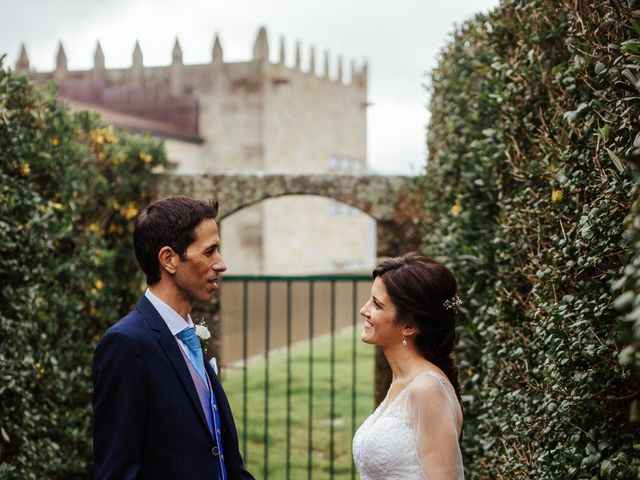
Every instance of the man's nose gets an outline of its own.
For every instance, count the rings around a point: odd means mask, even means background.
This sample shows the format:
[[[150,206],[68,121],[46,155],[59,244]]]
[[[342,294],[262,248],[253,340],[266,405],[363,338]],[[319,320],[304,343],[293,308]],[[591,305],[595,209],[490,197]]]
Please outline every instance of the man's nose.
[[[211,268],[216,271],[223,272],[227,270],[227,267],[222,256],[219,253],[217,261],[212,264]]]

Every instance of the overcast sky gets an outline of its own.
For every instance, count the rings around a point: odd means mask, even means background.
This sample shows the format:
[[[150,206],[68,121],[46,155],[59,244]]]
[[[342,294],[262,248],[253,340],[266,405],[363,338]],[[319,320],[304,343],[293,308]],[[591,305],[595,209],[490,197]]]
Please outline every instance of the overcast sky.
[[[276,59],[280,36],[285,37],[288,65],[293,62],[295,41],[301,42],[303,67],[307,66],[309,46],[316,48],[316,65],[322,66],[324,49],[330,52],[334,72],[336,56],[342,55],[346,72],[352,59],[358,67],[366,60],[369,66],[368,161],[373,172],[388,174],[409,174],[422,172],[426,157],[426,129],[428,96],[424,87],[429,72],[437,63],[438,54],[447,42],[455,26],[479,12],[485,12],[498,5],[498,0],[139,0],[0,0],[0,54],[7,53],[5,62],[13,68],[22,42],[26,45],[32,67],[40,71],[52,70],[59,40],[63,42],[70,70],[91,68],[97,40],[101,42],[107,67],[129,67],[136,38],[140,42],[145,65],[169,65],[175,37],[179,38],[185,63],[204,63],[210,60],[214,34],[218,32],[226,61],[246,61],[251,58],[253,45],[259,26],[266,26],[272,59]]]

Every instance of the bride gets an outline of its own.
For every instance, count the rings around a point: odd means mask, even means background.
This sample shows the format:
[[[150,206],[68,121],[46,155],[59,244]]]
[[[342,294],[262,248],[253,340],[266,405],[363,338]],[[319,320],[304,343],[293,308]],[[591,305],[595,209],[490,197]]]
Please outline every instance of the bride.
[[[366,319],[361,337],[364,342],[381,347],[392,371],[392,382],[385,399],[357,431],[353,440],[353,458],[362,480],[458,480],[464,478],[463,465],[458,441],[462,425],[462,411],[460,405],[460,388],[452,353],[455,336],[455,323],[460,300],[456,294],[457,286],[454,276],[447,268],[433,260],[416,253],[412,253],[383,261],[374,269],[371,296],[360,312]]]

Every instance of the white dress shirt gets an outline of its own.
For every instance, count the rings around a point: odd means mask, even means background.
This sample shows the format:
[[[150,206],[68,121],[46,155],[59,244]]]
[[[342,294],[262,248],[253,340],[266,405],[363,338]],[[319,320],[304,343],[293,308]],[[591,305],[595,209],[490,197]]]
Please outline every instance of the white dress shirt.
[[[144,292],[146,297],[156,309],[171,332],[177,342],[184,352],[189,356],[189,349],[177,336],[178,333],[188,327],[194,328],[194,324],[189,314],[186,320],[173,309],[148,289]]]

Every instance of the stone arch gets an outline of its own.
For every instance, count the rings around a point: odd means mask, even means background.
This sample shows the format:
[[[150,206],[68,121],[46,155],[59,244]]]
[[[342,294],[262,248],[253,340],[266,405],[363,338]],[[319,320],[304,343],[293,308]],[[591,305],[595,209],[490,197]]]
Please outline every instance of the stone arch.
[[[213,198],[221,200],[219,217],[222,221],[226,217],[244,208],[268,199],[291,195],[314,195],[332,199],[356,208],[369,215],[377,221],[377,257],[393,256],[419,247],[419,236],[415,227],[418,212],[417,207],[409,192],[412,179],[404,176],[336,175],[175,175],[166,174],[160,177],[157,187],[156,198],[174,195],[185,195],[197,198]]]

